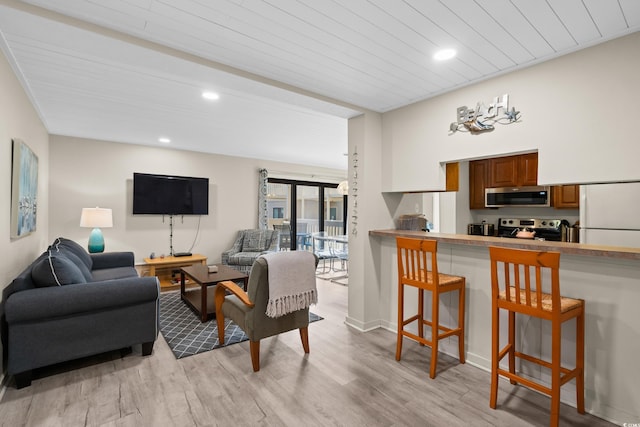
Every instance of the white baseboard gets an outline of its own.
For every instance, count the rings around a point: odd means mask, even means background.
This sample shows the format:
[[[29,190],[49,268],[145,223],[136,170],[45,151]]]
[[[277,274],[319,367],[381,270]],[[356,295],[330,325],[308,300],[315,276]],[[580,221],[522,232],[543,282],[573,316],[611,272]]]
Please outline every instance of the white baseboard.
[[[380,321],[378,320],[370,322],[362,322],[347,316],[345,319],[345,324],[359,331],[364,332],[368,332],[377,329],[381,327]]]

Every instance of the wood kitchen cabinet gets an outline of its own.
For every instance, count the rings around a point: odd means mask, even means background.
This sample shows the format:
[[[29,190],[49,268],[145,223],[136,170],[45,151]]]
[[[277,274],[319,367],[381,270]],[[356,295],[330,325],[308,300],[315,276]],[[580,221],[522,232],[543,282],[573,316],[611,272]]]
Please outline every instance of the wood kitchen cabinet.
[[[487,187],[506,187],[517,186],[518,176],[518,156],[509,156],[505,157],[493,158],[489,159],[489,181]]]
[[[489,159],[469,162],[469,183],[470,205],[470,209],[484,209],[485,205],[485,188],[488,187],[489,169]]]
[[[489,182],[487,187],[503,187],[528,186],[537,185],[537,174],[538,158],[537,153],[531,153],[529,154],[503,157],[488,159],[489,163]]]
[[[454,162],[452,163],[446,163],[446,178],[445,191],[459,191],[459,162]]]
[[[579,185],[563,185],[559,186],[552,186],[552,207],[560,209],[576,209],[580,207],[580,196]]]
[[[531,153],[519,156],[519,161],[518,178],[519,185],[526,186],[537,186],[538,153]]]

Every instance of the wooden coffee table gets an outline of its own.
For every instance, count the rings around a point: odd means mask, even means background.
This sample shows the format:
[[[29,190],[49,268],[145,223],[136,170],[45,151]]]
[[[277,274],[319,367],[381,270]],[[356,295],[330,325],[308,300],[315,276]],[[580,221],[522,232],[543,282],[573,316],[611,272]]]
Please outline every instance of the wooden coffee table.
[[[248,283],[248,275],[224,265],[216,264],[218,268],[218,272],[210,274],[207,265],[196,264],[191,266],[183,267],[180,270],[181,276],[180,287],[181,299],[200,316],[201,322],[205,322],[215,315],[214,289],[208,292],[209,286],[214,286],[218,283],[224,281],[243,281],[245,291]],[[198,284],[200,288],[187,290],[185,284],[186,277],[188,277]]]

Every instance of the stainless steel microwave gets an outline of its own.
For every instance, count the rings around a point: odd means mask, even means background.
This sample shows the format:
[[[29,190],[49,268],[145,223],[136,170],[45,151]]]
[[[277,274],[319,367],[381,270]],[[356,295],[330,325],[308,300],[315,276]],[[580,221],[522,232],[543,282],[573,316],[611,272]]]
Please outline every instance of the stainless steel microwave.
[[[550,198],[551,194],[549,186],[528,186],[524,187],[490,188],[485,188],[485,207],[489,208],[498,207],[550,207]]]

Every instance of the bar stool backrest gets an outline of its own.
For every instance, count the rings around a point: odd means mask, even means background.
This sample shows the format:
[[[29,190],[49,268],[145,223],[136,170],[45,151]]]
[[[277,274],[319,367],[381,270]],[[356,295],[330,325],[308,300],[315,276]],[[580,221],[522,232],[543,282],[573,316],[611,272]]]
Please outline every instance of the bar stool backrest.
[[[437,288],[439,284],[438,282],[437,249],[437,241],[405,238],[397,237],[397,244],[398,272],[402,282],[413,286],[422,287],[421,284],[427,284]]]
[[[501,301],[501,307],[539,317],[549,318],[552,312],[560,313],[562,308],[559,286],[559,274],[560,252],[550,252],[522,250],[490,246],[492,295],[492,299]]]

